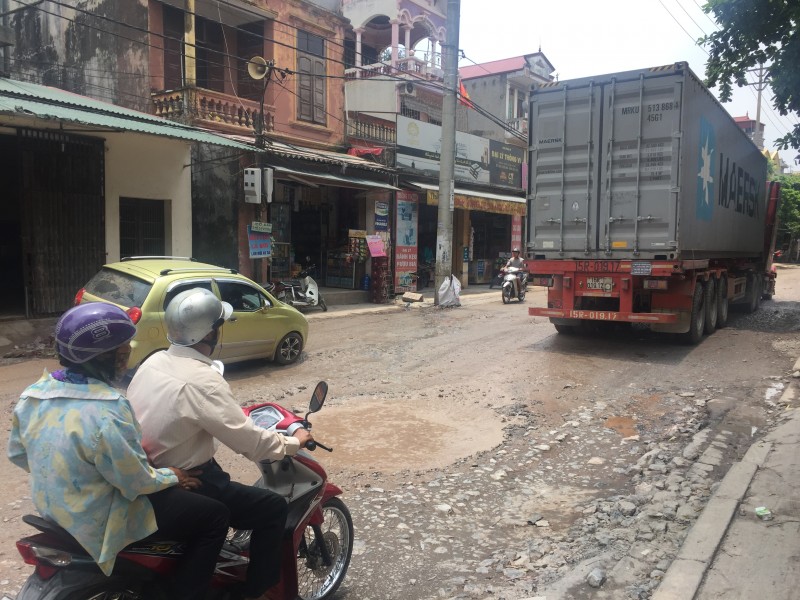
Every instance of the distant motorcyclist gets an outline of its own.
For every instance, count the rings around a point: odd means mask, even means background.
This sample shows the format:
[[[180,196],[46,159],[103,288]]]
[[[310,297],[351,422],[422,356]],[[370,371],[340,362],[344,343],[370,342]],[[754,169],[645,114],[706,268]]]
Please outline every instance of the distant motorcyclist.
[[[519,294],[526,289],[527,273],[525,262],[520,256],[520,250],[518,247],[514,247],[512,251],[512,256],[507,262],[502,271],[505,273],[512,273],[516,276],[517,284],[515,291],[515,294]],[[520,294],[520,300],[522,297]]]
[[[525,269],[525,264],[524,260],[520,257],[520,249],[516,246],[512,251],[512,257],[506,262],[505,268],[514,267],[512,268]]]

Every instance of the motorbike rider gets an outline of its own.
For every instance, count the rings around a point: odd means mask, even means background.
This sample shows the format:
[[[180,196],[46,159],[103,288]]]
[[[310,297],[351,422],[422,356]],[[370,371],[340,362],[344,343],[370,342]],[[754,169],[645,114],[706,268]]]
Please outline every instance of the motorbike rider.
[[[515,268],[520,269],[516,273],[520,285],[524,285],[527,275],[524,269],[525,269],[525,262],[520,256],[520,250],[517,246],[512,249],[512,257],[507,262],[503,270],[510,268]]]
[[[32,500],[41,516],[61,526],[85,549],[106,576],[111,575],[118,553],[126,546],[170,525],[168,517],[160,508],[167,505],[155,499],[171,490],[188,489],[201,485],[192,473],[164,464],[158,469],[150,465],[141,444],[141,433],[128,401],[111,383],[124,373],[136,328],[127,314],[118,306],[97,302],[78,305],[65,312],[57,323],[55,331],[56,349],[63,369],[44,374],[37,382],[26,389],[14,409],[8,452],[10,460],[30,473]],[[196,532],[180,565],[170,593],[171,598],[198,598],[191,586],[196,578],[194,571],[198,562],[215,560],[227,532],[226,515],[212,510],[185,515],[184,522]]]
[[[246,582],[240,592],[243,598],[257,598],[280,580],[281,544],[288,510],[285,499],[272,491],[233,481],[214,459],[218,440],[236,452],[254,461],[292,456],[313,438],[307,430],[299,428],[290,437],[258,427],[243,412],[230,387],[219,372],[213,368],[211,359],[219,339],[220,329],[232,313],[232,307],[207,289],[195,288],[177,294],[166,307],[165,319],[170,347],[149,357],[139,368],[128,387],[128,395],[143,432],[143,447],[154,466],[173,464],[200,472],[198,477],[202,485],[188,495],[186,510],[198,499],[215,502],[229,510],[231,527],[252,531]]]

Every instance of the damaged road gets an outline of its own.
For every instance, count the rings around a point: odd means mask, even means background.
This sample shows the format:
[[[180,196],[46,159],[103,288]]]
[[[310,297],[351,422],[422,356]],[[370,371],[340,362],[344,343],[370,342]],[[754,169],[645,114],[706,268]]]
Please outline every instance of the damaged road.
[[[499,292],[456,309],[417,309],[339,317],[311,317],[311,338],[303,361],[286,369],[258,362],[228,368],[226,375],[244,405],[273,399],[291,408],[304,409],[316,380],[327,379],[331,390],[325,408],[312,418],[315,436],[336,451],[319,455],[333,482],[342,487],[355,522],[356,538],[351,568],[337,596],[341,600],[418,600],[438,598],[649,598],[724,472],[770,427],[781,412],[780,392],[792,379],[791,367],[800,353],[800,268],[785,265],[779,274],[777,295],[753,315],[732,314],[729,325],[693,347],[638,329],[582,336],[557,335],[548,321],[527,316],[527,305],[544,302],[542,292],[531,293],[525,303],[502,305]],[[16,593],[28,573],[12,545],[16,538],[29,532],[19,517],[31,510],[24,474],[5,461],[0,472],[7,484],[0,494],[4,508],[0,552],[0,593]],[[54,361],[34,360],[0,367],[5,423],[20,391]],[[255,466],[225,450],[217,458],[244,482],[257,478]]]

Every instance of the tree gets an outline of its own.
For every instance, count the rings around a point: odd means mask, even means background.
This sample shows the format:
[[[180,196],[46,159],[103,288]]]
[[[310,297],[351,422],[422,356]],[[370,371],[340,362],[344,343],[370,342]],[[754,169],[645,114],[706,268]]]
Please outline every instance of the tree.
[[[779,239],[790,253],[796,248],[796,240],[800,239],[800,175],[786,175],[778,177],[782,185],[781,204],[779,211]],[[793,255],[789,257],[789,260],[797,258]]]
[[[700,40],[708,48],[709,58],[706,68],[706,82],[709,87],[719,86],[721,102],[730,101],[733,83],[740,87],[748,84],[746,77],[748,69],[765,66],[774,96],[774,107],[782,116],[791,113],[800,114],[800,34],[797,29],[800,22],[800,3],[796,0],[709,0],[704,7],[705,12],[713,15],[720,29]],[[793,148],[800,149],[800,124],[796,124],[791,132],[775,141],[776,145],[781,149]]]

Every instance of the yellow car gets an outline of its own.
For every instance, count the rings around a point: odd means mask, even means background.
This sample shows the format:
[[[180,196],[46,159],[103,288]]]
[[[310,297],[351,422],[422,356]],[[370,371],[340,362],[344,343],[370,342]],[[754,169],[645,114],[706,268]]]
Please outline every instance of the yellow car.
[[[222,300],[230,303],[234,310],[232,317],[221,329],[219,342],[212,357],[228,364],[251,359],[266,358],[283,365],[290,364],[298,359],[307,341],[308,323],[307,318],[294,308],[279,301],[257,284],[234,270],[203,263],[187,258],[163,257],[131,257],[118,262],[105,265],[76,295],[75,303],[101,301],[114,304],[126,310],[136,325],[138,333],[131,343],[132,351],[128,365],[129,369],[133,369],[154,352],[168,347],[164,317],[166,306],[173,297],[184,290],[199,287],[210,290]]]

